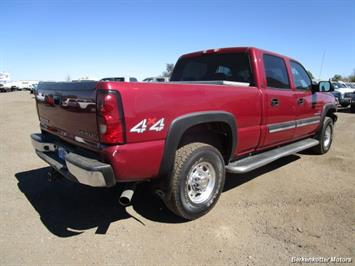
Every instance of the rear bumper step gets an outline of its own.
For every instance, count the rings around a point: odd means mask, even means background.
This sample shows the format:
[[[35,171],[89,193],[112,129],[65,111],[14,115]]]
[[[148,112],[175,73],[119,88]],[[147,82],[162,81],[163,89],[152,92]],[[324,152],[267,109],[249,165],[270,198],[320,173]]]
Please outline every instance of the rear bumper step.
[[[276,160],[289,155],[294,154],[303,150],[310,148],[319,144],[319,141],[311,138],[309,138],[284,146],[252,156],[233,162],[229,163],[226,167],[226,171],[232,173],[246,173],[268,164]]]
[[[31,134],[32,144],[36,151],[36,153],[40,158],[46,162],[62,175],[68,179],[76,182],[94,187],[111,187],[115,185],[116,181],[111,165],[103,163],[97,160],[82,156],[78,154],[70,152],[65,155],[65,162],[60,159],[58,155],[58,147],[53,143],[47,142],[42,140],[42,134]]]

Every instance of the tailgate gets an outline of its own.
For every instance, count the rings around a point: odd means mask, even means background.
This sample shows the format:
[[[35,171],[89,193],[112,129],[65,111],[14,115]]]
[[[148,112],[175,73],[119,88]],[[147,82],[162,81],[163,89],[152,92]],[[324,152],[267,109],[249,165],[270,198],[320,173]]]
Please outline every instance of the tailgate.
[[[86,81],[82,82],[40,82],[38,86],[38,91],[36,95],[36,102],[38,110],[38,114],[41,124],[41,128],[63,138],[81,143],[82,145],[97,144],[99,141],[98,136],[96,114],[96,88],[97,82],[93,81]]]

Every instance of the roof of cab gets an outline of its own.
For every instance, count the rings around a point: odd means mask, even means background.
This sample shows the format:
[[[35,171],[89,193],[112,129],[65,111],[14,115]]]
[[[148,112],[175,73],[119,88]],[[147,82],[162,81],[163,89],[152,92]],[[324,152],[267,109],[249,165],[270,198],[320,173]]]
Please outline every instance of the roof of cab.
[[[205,54],[220,53],[224,53],[243,52],[247,52],[253,50],[258,51],[262,53],[269,54],[280,57],[287,58],[287,59],[297,61],[287,56],[282,55],[274,52],[269,51],[254,47],[228,47],[224,48],[219,48],[203,50],[185,54],[180,57],[181,58],[185,58],[199,56]]]

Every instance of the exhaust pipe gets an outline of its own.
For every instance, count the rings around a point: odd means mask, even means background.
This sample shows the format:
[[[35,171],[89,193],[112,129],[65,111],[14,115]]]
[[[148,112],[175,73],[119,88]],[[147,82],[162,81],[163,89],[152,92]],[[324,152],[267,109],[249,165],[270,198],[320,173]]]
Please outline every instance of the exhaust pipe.
[[[119,202],[122,206],[126,206],[130,204],[135,191],[136,185],[135,183],[131,185],[126,189],[124,190],[120,196],[119,201]]]

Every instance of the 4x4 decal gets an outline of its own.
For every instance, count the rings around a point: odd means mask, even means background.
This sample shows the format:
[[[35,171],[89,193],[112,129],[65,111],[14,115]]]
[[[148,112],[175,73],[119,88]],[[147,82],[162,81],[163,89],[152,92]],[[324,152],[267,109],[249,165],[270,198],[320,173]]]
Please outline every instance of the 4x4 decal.
[[[157,119],[155,118],[146,118],[148,119],[144,119],[130,129],[130,132],[137,133],[142,133],[146,131],[146,130],[150,131],[154,131],[158,132],[164,129],[164,118],[162,118],[157,121]]]

